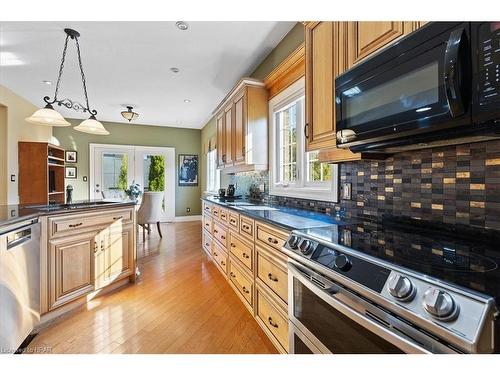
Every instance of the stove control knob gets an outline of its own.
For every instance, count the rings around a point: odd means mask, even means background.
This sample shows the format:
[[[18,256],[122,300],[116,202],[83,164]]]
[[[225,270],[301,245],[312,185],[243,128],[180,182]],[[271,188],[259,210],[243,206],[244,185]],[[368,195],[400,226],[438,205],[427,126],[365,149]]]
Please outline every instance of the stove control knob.
[[[352,266],[352,264],[347,256],[343,254],[339,254],[335,259],[334,263],[337,268],[342,271],[348,271]]]
[[[459,313],[459,309],[457,305],[451,295],[439,289],[431,287],[424,293],[423,302],[423,306],[426,311],[432,316],[438,320],[449,321],[456,319]]]
[[[293,235],[291,236],[290,237],[288,243],[291,249],[297,249],[300,239],[298,236]]]
[[[312,252],[313,248],[313,246],[312,242],[308,240],[305,240],[301,242],[300,246],[300,250],[302,254],[307,255]]]
[[[415,297],[416,289],[410,279],[406,277],[396,273],[389,278],[388,283],[388,290],[391,295],[396,299],[403,302],[407,302],[411,301]]]

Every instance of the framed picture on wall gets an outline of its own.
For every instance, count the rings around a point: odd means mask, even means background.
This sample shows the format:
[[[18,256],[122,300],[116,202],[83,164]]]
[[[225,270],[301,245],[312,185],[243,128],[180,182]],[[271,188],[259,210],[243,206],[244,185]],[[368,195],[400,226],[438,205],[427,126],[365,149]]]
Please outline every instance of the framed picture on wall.
[[[178,186],[198,186],[198,155],[184,154],[179,154],[178,181]]]
[[[66,166],[65,169],[65,178],[70,179],[76,179],[77,177],[77,168],[73,166]]]
[[[70,151],[66,150],[65,153],[65,162],[70,163],[77,163],[77,151]]]

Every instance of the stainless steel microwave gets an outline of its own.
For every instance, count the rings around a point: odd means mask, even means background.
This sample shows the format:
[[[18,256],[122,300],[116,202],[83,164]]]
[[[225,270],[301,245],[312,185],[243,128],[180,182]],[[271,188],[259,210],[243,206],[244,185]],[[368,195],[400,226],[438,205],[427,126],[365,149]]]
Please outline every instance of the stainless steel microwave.
[[[481,140],[500,137],[500,22],[432,22],[335,78],[337,146],[343,148],[349,148],[355,152],[384,151],[388,152]]]

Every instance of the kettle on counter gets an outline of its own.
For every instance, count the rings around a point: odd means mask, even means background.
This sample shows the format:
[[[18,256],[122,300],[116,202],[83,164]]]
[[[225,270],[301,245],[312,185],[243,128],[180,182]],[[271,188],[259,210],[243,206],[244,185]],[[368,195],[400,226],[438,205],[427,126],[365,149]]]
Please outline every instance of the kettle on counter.
[[[227,190],[227,196],[229,197],[233,197],[235,194],[235,186],[233,184],[229,184]]]

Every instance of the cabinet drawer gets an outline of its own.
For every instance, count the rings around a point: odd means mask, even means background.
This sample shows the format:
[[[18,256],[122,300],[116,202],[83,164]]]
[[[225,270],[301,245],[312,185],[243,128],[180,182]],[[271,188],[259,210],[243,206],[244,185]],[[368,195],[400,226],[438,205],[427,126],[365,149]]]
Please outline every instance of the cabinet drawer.
[[[205,230],[203,230],[202,233],[202,246],[206,253],[211,255],[211,245],[212,239],[209,233]]]
[[[227,210],[220,208],[219,209],[219,219],[223,224],[227,225],[229,220],[229,213]]]
[[[233,233],[231,231],[230,236],[230,246],[229,251],[239,260],[251,271],[253,268],[253,244],[249,244],[243,241],[239,238]]]
[[[227,263],[228,265],[227,258],[227,254],[223,251],[219,245],[215,244],[213,247],[212,252],[213,259],[217,265],[221,270],[226,277],[227,275]]]
[[[208,203],[204,202],[203,203],[203,213],[206,214],[211,214],[212,209],[212,205]]]
[[[240,232],[241,234],[253,239],[254,231],[254,220],[248,218],[243,216],[240,216]]]
[[[282,246],[287,239],[287,235],[274,230],[267,226],[262,225],[261,223],[257,223],[256,228],[256,232],[257,242],[281,251]]]
[[[227,232],[225,228],[217,222],[213,222],[213,237],[225,248],[227,248]]]
[[[286,268],[282,266],[267,253],[260,249],[257,249],[256,253],[257,259],[256,263],[257,273],[257,277],[265,284],[280,298],[286,303],[288,299],[288,276]]]
[[[246,276],[243,271],[238,268],[234,263],[235,262],[230,262],[229,269],[229,278],[233,284],[238,290],[243,297],[248,303],[251,306],[253,306],[253,283],[250,277]]]
[[[239,228],[239,214],[233,213],[234,212],[229,212],[229,219],[228,223],[231,228],[238,230]]]
[[[219,218],[219,207],[215,205],[213,206],[212,207],[212,214],[214,217],[215,218]]]
[[[124,224],[133,222],[135,210],[130,209],[124,209],[120,210],[107,211],[91,214],[75,214],[64,216],[57,216],[49,218],[49,229],[51,238],[63,236],[88,231],[93,229],[98,230],[114,222],[120,221]]]
[[[267,296],[257,287],[256,298],[256,316],[261,322],[276,339],[286,352],[288,352],[288,319],[277,305],[271,301],[273,300]]]
[[[211,236],[213,232],[212,222],[212,218],[209,216],[204,215],[203,218],[203,229],[207,231]]]

